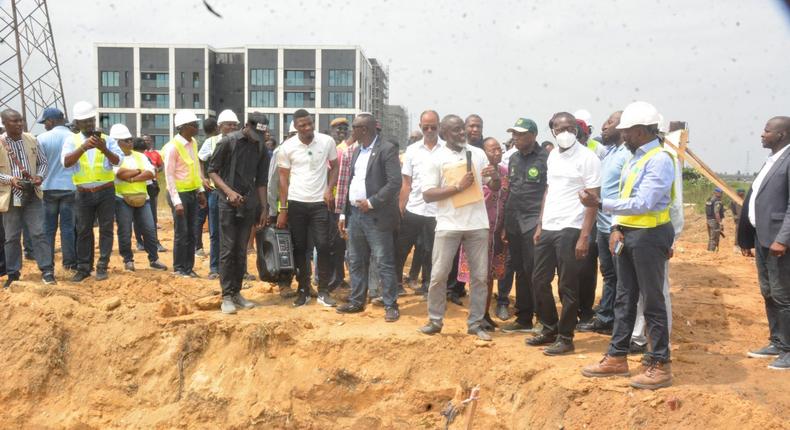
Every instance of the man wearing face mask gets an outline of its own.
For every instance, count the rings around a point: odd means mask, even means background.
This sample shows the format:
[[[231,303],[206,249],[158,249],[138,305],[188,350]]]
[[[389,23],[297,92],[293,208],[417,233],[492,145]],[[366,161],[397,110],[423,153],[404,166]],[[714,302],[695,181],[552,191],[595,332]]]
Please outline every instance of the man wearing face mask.
[[[582,373],[586,377],[626,376],[630,374],[626,357],[629,350],[640,294],[644,297],[646,319],[651,346],[644,372],[631,378],[631,386],[644,389],[655,389],[671,385],[672,379],[670,364],[668,321],[663,287],[666,274],[665,265],[669,257],[675,233],[671,222],[670,207],[674,195],[675,163],[672,155],[663,149],[657,136],[660,117],[655,107],[648,103],[639,101],[626,106],[618,126],[626,146],[634,154],[624,167],[618,197],[602,199],[589,193],[580,193],[579,198],[586,207],[599,209],[614,216],[610,237],[610,253],[617,255],[618,280],[615,304],[615,324],[608,351],[600,362],[583,368]]]
[[[455,115],[447,115],[441,122],[441,133],[447,145],[440,149],[424,167],[423,198],[428,203],[437,202],[437,222],[433,253],[433,263],[428,298],[429,322],[419,330],[425,335],[441,333],[447,298],[446,289],[448,275],[460,245],[471,255],[485,257],[488,253],[489,223],[484,200],[482,186],[485,182],[491,191],[498,191],[500,187],[500,178],[496,167],[491,165],[483,151],[466,143],[463,120]],[[469,260],[470,296],[467,333],[477,336],[480,340],[489,341],[493,338],[482,327],[487,294],[488,263],[486,258],[473,258]],[[476,188],[467,192],[470,187]]]
[[[597,208],[586,208],[579,202],[578,193],[586,192],[597,196],[600,189],[600,161],[596,155],[577,142],[577,126],[575,118],[569,113],[561,112],[554,115],[550,124],[559,149],[548,154],[547,188],[543,200],[540,219],[534,235],[535,247],[535,264],[533,278],[538,317],[543,324],[543,332],[525,342],[530,346],[549,345],[544,351],[545,355],[559,355],[574,352],[573,339],[579,305],[579,282],[582,263],[589,253],[590,239]],[[558,285],[562,308],[562,314],[558,317],[551,284],[556,269],[558,276]]]

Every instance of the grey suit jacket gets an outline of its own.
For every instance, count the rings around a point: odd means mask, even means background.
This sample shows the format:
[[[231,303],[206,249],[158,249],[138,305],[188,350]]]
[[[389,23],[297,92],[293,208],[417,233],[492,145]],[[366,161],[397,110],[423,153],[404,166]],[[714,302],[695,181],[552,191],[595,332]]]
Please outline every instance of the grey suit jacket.
[[[748,216],[750,199],[754,191],[751,187],[745,198],[739,222],[738,236],[737,240],[740,247],[750,249],[759,246],[767,248],[775,241],[790,246],[790,148],[788,148],[770,169],[757,192],[755,203],[756,228],[752,226]]]

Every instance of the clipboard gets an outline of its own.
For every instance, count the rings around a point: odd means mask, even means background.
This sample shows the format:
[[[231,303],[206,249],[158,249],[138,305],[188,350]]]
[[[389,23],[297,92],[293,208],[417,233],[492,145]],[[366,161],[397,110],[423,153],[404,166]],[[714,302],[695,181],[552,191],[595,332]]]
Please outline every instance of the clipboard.
[[[483,200],[482,188],[478,181],[474,164],[472,169],[474,180],[472,185],[451,197],[451,201],[454,208],[459,208],[471,204],[479,202]],[[450,185],[457,184],[467,172],[466,160],[460,162],[449,164],[442,167],[442,174],[445,184]]]

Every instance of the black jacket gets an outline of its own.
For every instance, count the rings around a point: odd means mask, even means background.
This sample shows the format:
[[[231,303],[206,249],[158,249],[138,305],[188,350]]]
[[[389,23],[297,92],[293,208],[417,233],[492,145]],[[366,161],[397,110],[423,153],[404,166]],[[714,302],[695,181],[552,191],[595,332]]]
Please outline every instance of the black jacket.
[[[398,149],[395,145],[381,140],[379,136],[368,160],[365,182],[368,199],[374,208],[367,214],[372,216],[376,227],[381,230],[393,230],[399,225],[400,217],[398,205],[398,198],[402,182]],[[354,167],[360,152],[359,144],[353,153],[350,169],[349,187],[354,177]],[[346,201],[346,215],[348,223],[351,207],[350,202]]]

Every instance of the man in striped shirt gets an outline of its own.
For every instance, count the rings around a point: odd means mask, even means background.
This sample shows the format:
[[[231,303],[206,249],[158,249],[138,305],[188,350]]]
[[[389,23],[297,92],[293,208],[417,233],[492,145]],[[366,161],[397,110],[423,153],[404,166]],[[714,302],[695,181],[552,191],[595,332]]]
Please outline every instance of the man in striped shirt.
[[[0,137],[0,212],[3,212],[3,225],[6,237],[5,246],[6,265],[8,277],[4,285],[6,289],[11,283],[19,279],[22,262],[22,250],[20,239],[23,227],[27,229],[33,242],[35,259],[42,273],[42,281],[47,284],[55,284],[53,254],[44,236],[43,227],[44,213],[40,186],[47,173],[47,160],[35,137],[27,133],[23,133],[23,119],[19,112],[7,108],[0,115],[7,132]]]

